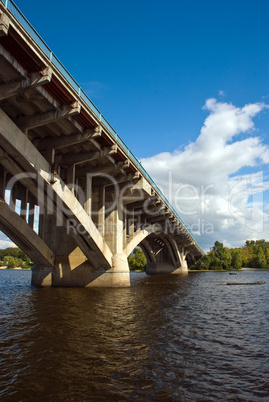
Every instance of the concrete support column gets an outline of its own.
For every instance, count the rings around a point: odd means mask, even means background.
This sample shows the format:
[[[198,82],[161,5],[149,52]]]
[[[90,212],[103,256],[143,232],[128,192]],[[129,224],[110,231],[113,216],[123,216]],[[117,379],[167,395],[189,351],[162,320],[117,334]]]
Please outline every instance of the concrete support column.
[[[5,198],[6,181],[6,171],[0,164],[0,198],[4,200]]]
[[[188,267],[186,259],[186,253],[183,246],[182,251],[179,250],[177,246],[177,251],[180,263],[180,267],[173,272],[173,273],[177,274],[178,273],[188,273]]]
[[[89,286],[102,287],[130,287],[130,274],[128,262],[126,254],[114,254],[113,257],[112,268],[107,271],[100,276],[92,282]]]
[[[55,256],[54,265],[53,267],[35,266],[32,273],[32,283],[34,286],[77,287],[83,287],[90,286],[93,281],[101,274],[105,273],[105,269],[99,269],[90,262],[78,246],[71,235],[66,230],[66,226],[57,226],[57,218],[56,214],[50,214],[45,216],[44,223],[44,240],[47,245],[53,252]],[[98,263],[98,256],[95,262]]]
[[[103,276],[103,281],[107,281],[107,286],[130,286],[130,272],[127,257],[127,255],[123,253],[124,240],[124,235],[125,231],[124,226],[124,212],[120,203],[118,203],[116,208],[109,213],[105,220],[105,238],[108,245],[113,253],[112,268],[106,272]]]
[[[116,207],[111,211],[108,214],[105,219],[105,239],[113,254],[120,254],[123,252],[124,234],[124,213],[119,202]]]
[[[27,217],[27,209],[28,197],[29,191],[25,187],[21,197],[21,211],[20,215],[25,221]]]
[[[100,189],[99,187],[98,202],[98,228],[101,235],[104,236],[105,232],[105,187],[101,187]]]
[[[70,190],[74,193],[75,191],[75,165],[72,165],[67,168],[67,170],[66,183]]]
[[[15,184],[10,191],[10,206],[15,212],[16,204],[16,197],[17,189],[17,185]]]
[[[187,274],[188,270],[188,266],[186,258],[186,254],[182,253],[181,254],[181,267],[179,269],[180,272],[186,272]]]
[[[54,267],[35,266],[32,273],[32,284],[35,286],[54,286],[65,287],[69,286],[76,287],[107,287],[130,286],[130,275],[128,265],[127,256],[123,254],[115,254],[112,259],[111,263],[111,268],[106,270],[103,266],[103,259],[98,259],[98,254],[94,255],[92,260],[88,260],[76,243],[74,239],[66,230],[65,226],[57,226],[57,218],[56,214],[49,214],[44,221],[44,241],[53,252],[55,256]]]
[[[62,253],[62,248],[66,239],[58,232],[57,234],[57,225],[56,227],[57,220],[54,214],[51,213],[46,215],[46,219],[42,223],[42,229],[44,240],[47,245],[53,252],[57,250],[58,255]],[[55,274],[57,274],[56,259],[55,260],[55,267],[43,266],[38,266],[34,265],[32,272],[32,285],[37,287],[58,286],[54,279]],[[30,211],[33,207],[33,201],[31,196],[30,203]],[[29,215],[33,217],[33,214]],[[61,237],[61,243],[59,241]]]
[[[115,232],[114,234],[114,227],[116,223],[116,218],[117,212],[118,211],[114,210],[107,213],[105,214],[104,227],[104,234],[105,240],[109,247],[114,254],[116,246],[115,247],[116,240],[115,242],[116,234]]]
[[[41,238],[44,239],[44,234],[45,236],[44,230],[45,232],[45,228],[46,212],[44,207],[43,209],[43,213],[39,215],[39,231],[38,233]]]
[[[115,247],[113,257],[112,267],[111,274],[112,272],[114,277],[113,279],[114,283],[116,283],[121,286],[130,286],[130,273],[129,266],[127,258],[127,255],[123,253],[123,247],[126,240],[125,219],[125,215],[121,203],[118,203],[114,216],[115,222],[114,220],[115,229],[114,231],[116,239],[115,240]]]
[[[139,230],[141,226],[141,215],[138,215],[137,217],[136,230]]]
[[[85,195],[85,199],[84,208],[88,215],[91,217],[92,207],[92,196],[93,198],[92,189],[92,176],[88,175],[86,175],[86,182]]]
[[[92,220],[96,226],[97,228],[98,226],[98,219],[99,201],[99,188],[95,186],[92,183],[92,190],[91,209],[91,216]]]
[[[130,210],[132,211],[128,211],[128,233],[130,237],[133,237],[135,232],[135,224],[134,213],[134,209]]]
[[[34,197],[30,194],[29,201],[29,212],[28,223],[31,228],[33,228],[34,222],[34,211],[36,202],[35,201]]]
[[[31,282],[32,286],[39,287],[49,287],[53,285],[52,280],[52,267],[38,266],[34,263],[32,270],[32,275]]]
[[[45,153],[45,157],[51,166],[54,164],[55,158],[55,149],[53,148],[48,149]]]

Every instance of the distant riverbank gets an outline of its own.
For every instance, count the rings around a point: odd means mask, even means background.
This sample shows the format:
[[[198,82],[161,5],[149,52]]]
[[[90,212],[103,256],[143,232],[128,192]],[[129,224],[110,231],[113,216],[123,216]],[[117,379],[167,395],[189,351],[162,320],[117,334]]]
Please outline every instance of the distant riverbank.
[[[0,270],[32,270],[29,268],[25,268],[19,267],[9,268],[6,266],[2,266],[1,265]]]
[[[249,271],[258,271],[256,272],[263,271],[268,271],[269,269],[269,267],[261,268],[256,268],[246,267],[242,267],[244,268],[236,269],[231,269],[227,270],[223,269],[199,269],[201,270],[189,269],[188,273],[189,272],[225,272],[229,273],[232,272]]]

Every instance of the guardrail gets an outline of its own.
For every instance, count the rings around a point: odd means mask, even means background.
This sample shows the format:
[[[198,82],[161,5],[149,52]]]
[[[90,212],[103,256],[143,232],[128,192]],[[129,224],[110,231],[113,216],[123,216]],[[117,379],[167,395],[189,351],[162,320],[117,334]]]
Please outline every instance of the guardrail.
[[[39,47],[45,54],[76,91],[79,97],[83,99],[102,124],[105,126],[115,139],[122,147],[127,155],[138,169],[150,183],[156,192],[164,201],[184,227],[185,229],[195,241],[199,248],[202,250],[201,248],[191,233],[190,233],[174,208],[160,190],[156,184],[138,160],[130,150],[121,138],[108,122],[98,109],[83,90],[50,49],[12,0],[0,0],[34,40]]]

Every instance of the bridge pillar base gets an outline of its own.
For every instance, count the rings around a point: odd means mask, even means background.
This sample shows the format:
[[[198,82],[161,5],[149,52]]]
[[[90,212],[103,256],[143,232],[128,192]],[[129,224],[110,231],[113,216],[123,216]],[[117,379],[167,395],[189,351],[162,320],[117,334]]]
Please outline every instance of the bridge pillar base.
[[[32,271],[32,275],[31,282],[32,286],[39,287],[45,287],[52,286],[52,272],[53,268],[51,267],[38,267],[34,264]]]
[[[87,285],[87,287],[129,287],[130,285],[130,272],[126,273],[115,272],[111,269],[100,276],[92,282]]]
[[[188,269],[187,265],[186,267],[184,266],[182,266],[178,268],[171,272],[171,274],[188,274]]]
[[[172,274],[188,274],[188,268],[187,261],[182,259],[181,262],[181,266],[173,271]]]
[[[114,254],[111,268],[107,270],[101,266],[99,269],[93,267],[78,247],[72,249],[72,252],[66,249],[66,254],[56,256],[54,267],[34,266],[32,272],[32,285],[36,287],[120,287],[130,287],[130,273],[126,254]],[[64,244],[67,245],[68,241]]]
[[[130,274],[128,262],[126,254],[114,254],[112,268],[107,271],[93,281],[87,286],[98,287],[130,287]]]

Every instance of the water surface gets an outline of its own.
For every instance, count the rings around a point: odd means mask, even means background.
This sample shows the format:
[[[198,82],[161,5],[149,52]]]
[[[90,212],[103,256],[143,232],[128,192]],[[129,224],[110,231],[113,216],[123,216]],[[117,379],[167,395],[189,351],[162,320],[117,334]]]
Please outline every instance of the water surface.
[[[86,288],[52,288],[36,289],[30,286],[31,272],[0,270],[0,401],[80,401],[84,400],[203,401],[229,400],[240,401],[269,401],[269,271],[241,271],[234,277],[225,272],[193,272],[186,276],[174,275],[148,276],[144,274],[132,274],[132,287],[100,289]],[[239,286],[226,286],[226,282],[251,282],[265,280],[265,285]]]

